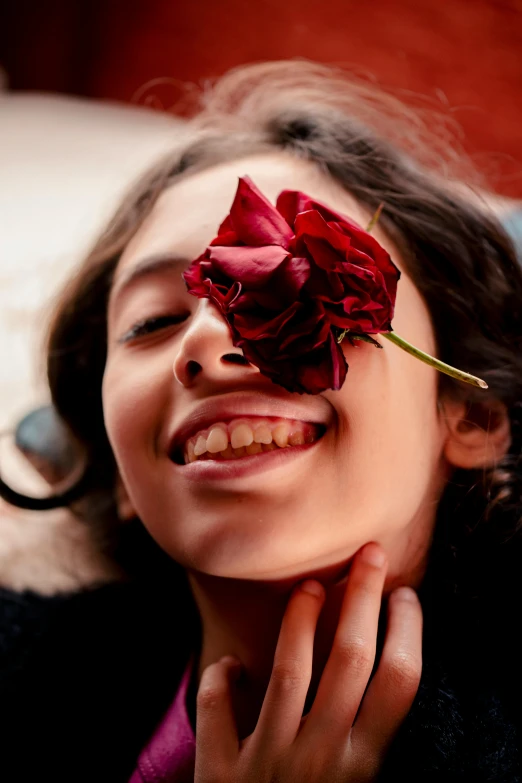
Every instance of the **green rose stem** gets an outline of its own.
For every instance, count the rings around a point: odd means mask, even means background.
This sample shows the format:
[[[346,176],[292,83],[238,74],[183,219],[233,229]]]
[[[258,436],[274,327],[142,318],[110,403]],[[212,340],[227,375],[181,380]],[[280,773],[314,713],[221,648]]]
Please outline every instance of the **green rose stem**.
[[[384,206],[384,202],[381,202],[377,208],[368,225],[366,229],[367,233],[371,233],[372,228],[377,224]]]
[[[488,385],[484,380],[457,369],[437,359],[415,347],[402,338],[394,332],[382,332],[381,335],[413,356],[419,359],[435,369],[456,379],[465,382],[483,389],[487,389]]]
[[[409,343],[394,332],[381,332],[382,336],[416,358],[420,360],[439,371],[458,380],[465,382],[483,389],[488,389],[488,384],[481,379],[457,369],[441,361],[422,351]],[[381,202],[366,228],[366,232],[370,233],[378,221],[385,203]],[[366,335],[355,339],[367,339],[364,341],[371,342],[377,346],[382,347],[376,341],[369,339]],[[349,330],[343,330],[337,339],[340,344]]]
[[[380,334],[399,347],[435,369],[452,377],[483,389],[488,389],[487,383],[481,379],[457,369],[441,361],[422,351],[409,343],[394,332],[380,332]],[[340,332],[336,339],[339,345],[347,335],[349,340],[360,340],[371,344],[378,348],[383,348],[383,346],[368,335],[351,333],[349,329],[345,329]]]

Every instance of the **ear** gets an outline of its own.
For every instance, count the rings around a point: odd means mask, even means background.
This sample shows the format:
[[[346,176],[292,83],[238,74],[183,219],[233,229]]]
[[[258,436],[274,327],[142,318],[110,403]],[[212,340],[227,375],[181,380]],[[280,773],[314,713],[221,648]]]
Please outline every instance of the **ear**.
[[[123,521],[127,521],[137,516],[136,511],[130,499],[126,488],[118,472],[116,483],[116,496],[119,518]]]
[[[511,444],[511,428],[507,407],[501,402],[494,399],[483,402],[466,402],[446,399],[438,405],[446,425],[446,436],[443,452],[446,459],[453,467],[467,469],[492,467],[506,454]]]

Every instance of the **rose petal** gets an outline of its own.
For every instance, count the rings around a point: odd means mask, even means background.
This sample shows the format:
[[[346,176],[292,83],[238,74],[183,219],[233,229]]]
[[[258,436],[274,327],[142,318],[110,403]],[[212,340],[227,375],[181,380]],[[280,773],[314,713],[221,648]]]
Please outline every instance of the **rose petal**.
[[[316,364],[309,363],[302,365],[299,369],[298,380],[301,390],[311,394],[317,394],[327,390],[338,390],[342,387],[348,370],[348,366],[344,354],[332,334],[329,340],[321,351],[317,352],[316,360]]]
[[[298,214],[305,212],[313,211],[319,214],[326,222],[333,221],[347,224],[349,231],[364,231],[363,227],[347,216],[331,209],[323,203],[313,199],[303,193],[295,191],[286,190],[281,192],[276,202],[276,207],[289,225],[295,228],[295,221]]]
[[[276,209],[257,188],[249,177],[239,178],[239,182],[235,197],[230,212],[230,226],[236,233],[239,240],[244,244],[250,246],[278,245],[287,248],[293,236],[293,230]]]
[[[294,302],[289,308],[270,320],[265,320],[260,322],[246,316],[239,314],[234,314],[234,328],[245,339],[259,341],[263,339],[278,337],[280,332],[304,305],[298,302]]]
[[[283,248],[272,245],[260,247],[228,247],[212,246],[209,250],[209,258],[215,269],[231,279],[240,281],[244,287],[255,290],[267,284],[270,277],[288,256],[288,252]]]
[[[275,273],[273,279],[273,284],[278,290],[278,292],[285,291],[287,297],[291,300],[299,296],[301,291],[309,280],[311,272],[311,264],[309,258],[299,257],[295,257],[288,255],[280,267]]]
[[[332,388],[335,390],[339,390],[342,386],[344,382],[348,367],[342,348],[337,342],[332,333],[330,333],[330,348],[332,360]]]
[[[295,221],[296,237],[296,244],[300,240],[307,243],[315,238],[327,243],[333,251],[338,251],[338,265],[349,259],[352,252],[361,252],[359,248],[358,236],[360,229],[356,229],[349,235],[337,230],[336,224],[326,222],[318,212],[308,211],[297,216]],[[375,262],[372,256],[362,254],[361,260],[363,266],[374,266]]]
[[[348,329],[355,334],[370,334],[391,330],[399,271],[384,248],[355,222],[297,191],[285,191],[280,195],[275,209],[248,178],[241,178],[230,214],[220,225],[219,233],[205,252],[189,268],[184,276],[189,291],[195,295],[211,299],[221,311],[230,328],[234,345],[241,347],[245,356],[267,377],[292,392],[317,394],[329,389],[341,389],[348,369],[343,349],[335,339],[334,328]]]
[[[228,215],[219,227],[217,237],[209,245],[219,244],[225,246],[236,246],[239,242],[238,237],[233,227],[230,215]]]
[[[356,225],[347,221],[343,224],[325,221],[324,217],[318,212],[311,211],[298,215],[295,220],[296,242],[303,236],[315,236],[326,241],[343,254],[350,248],[350,260],[363,266],[377,266],[385,278],[387,287],[392,290],[400,277],[400,272],[392,260],[388,252],[380,245],[376,239]]]
[[[291,392],[303,394],[318,394],[329,389],[339,389],[344,382],[348,368],[344,355],[332,336],[332,342],[328,341],[315,351],[307,354],[306,360],[299,362],[288,360],[274,360],[272,356],[266,357],[260,354],[257,350],[258,343],[251,343],[247,341],[241,347],[246,358],[274,382]]]

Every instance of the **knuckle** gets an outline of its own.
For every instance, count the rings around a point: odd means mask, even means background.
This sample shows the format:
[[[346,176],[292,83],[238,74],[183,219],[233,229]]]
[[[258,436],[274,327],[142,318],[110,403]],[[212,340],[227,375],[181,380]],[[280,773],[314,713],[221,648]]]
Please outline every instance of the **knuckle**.
[[[344,750],[341,771],[345,776],[344,778],[339,775],[339,780],[346,780],[346,770],[349,769],[351,773],[350,780],[355,780],[359,783],[370,783],[377,780],[384,761],[384,753],[381,747],[376,748],[366,737],[362,742],[360,737],[358,742],[348,743]]]
[[[403,652],[401,653],[396,653],[388,658],[384,663],[383,672],[388,687],[393,690],[415,694],[418,688],[421,676],[422,666],[420,659],[413,655],[408,653]]]
[[[275,660],[272,671],[272,678],[276,685],[291,689],[301,685],[304,679],[304,665],[297,659],[288,658],[276,661]]]
[[[205,710],[205,711],[214,709],[218,703],[222,701],[227,685],[216,680],[215,675],[217,671],[217,664],[213,664],[205,669],[202,676],[198,692],[197,691],[196,701],[198,709]]]
[[[223,695],[223,689],[213,685],[202,687],[198,692],[196,700],[198,709],[206,711],[211,711],[221,702]]]
[[[362,782],[360,783],[371,783],[377,779],[383,763],[384,759],[376,755],[367,757],[359,764],[357,780]]]
[[[335,766],[335,776],[333,779],[337,781],[357,781],[357,783],[370,783],[379,779],[378,776],[381,770],[383,759],[375,751],[370,742],[359,742],[354,743],[350,742],[346,743]],[[349,778],[345,777],[349,773]]]
[[[366,641],[360,637],[354,637],[350,639],[338,641],[334,649],[337,657],[339,658],[342,665],[348,667],[356,672],[368,672],[372,670],[375,654],[375,649]]]
[[[380,584],[376,577],[374,570],[371,566],[366,567],[354,573],[350,586],[351,592],[359,597],[372,596]]]

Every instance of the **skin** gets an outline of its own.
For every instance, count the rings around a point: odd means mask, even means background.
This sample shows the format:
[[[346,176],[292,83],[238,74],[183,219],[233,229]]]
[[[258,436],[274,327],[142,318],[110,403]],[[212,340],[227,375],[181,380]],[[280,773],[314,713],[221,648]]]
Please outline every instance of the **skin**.
[[[372,584],[379,602],[401,584],[417,589],[423,578],[439,497],[454,467],[463,463],[490,464],[510,445],[505,423],[486,439],[466,422],[466,411],[460,404],[437,400],[438,373],[381,338],[384,351],[365,344],[343,346],[350,369],[343,389],[312,396],[292,394],[272,383],[253,366],[230,360],[242,352],[233,346],[227,325],[213,305],[188,294],[179,272],[168,270],[139,281],[119,296],[115,294],[124,275],[144,258],[170,251],[190,261],[201,253],[216,234],[231,205],[239,177],[247,174],[273,204],[282,189],[299,189],[366,226],[372,216],[337,184],[307,162],[278,153],[233,161],[196,174],[166,190],[123,253],[116,274],[108,309],[108,354],[102,389],[105,424],[121,475],[121,488],[129,514],[137,514],[157,542],[186,569],[202,622],[203,642],[198,655],[191,700],[206,668],[228,653],[239,657],[245,674],[232,696],[239,737],[246,737],[255,727],[269,682],[282,621],[294,588],[309,577],[320,581],[327,588],[313,641],[307,708],[312,704],[343,616],[348,623],[346,582],[334,585],[363,545],[374,541],[387,560],[376,582],[369,567],[358,582]],[[206,399],[246,392],[269,401],[291,400],[310,413],[309,419],[327,421],[329,430],[318,444],[299,459],[277,469],[225,483],[194,484],[173,468],[165,449],[172,431]],[[407,273],[398,250],[378,226],[372,232],[402,271],[393,324],[397,334],[435,356],[436,345],[428,309]],[[186,311],[187,320],[126,342],[119,342],[135,322],[147,317]],[[419,657],[421,608],[410,600],[411,609],[403,610],[402,641]],[[364,617],[352,601],[351,624]],[[377,618],[373,615],[369,632],[375,638]],[[289,636],[297,645],[299,622]],[[305,609],[300,626],[307,627]]]

